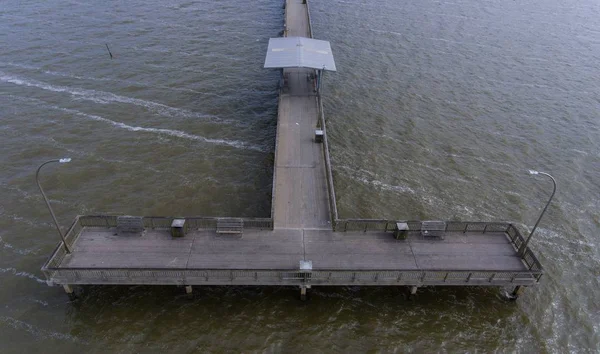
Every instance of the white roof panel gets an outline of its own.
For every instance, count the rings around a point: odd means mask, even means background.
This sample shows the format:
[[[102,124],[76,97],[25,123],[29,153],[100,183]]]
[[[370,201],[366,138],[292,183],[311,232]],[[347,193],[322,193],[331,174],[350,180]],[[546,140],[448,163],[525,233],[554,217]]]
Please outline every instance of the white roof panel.
[[[270,38],[265,61],[264,68],[282,68],[297,67],[318,69],[322,69],[330,71],[336,71],[336,68],[329,41],[325,41],[302,37],[284,37],[280,38]]]

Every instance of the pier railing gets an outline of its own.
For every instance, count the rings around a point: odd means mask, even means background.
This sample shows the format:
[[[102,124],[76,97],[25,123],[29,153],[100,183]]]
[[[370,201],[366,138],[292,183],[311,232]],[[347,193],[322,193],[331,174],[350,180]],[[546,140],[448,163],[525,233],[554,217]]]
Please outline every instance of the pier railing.
[[[334,184],[333,180],[330,155],[329,150],[328,136],[327,135],[322,98],[320,92],[316,96],[318,112],[318,126],[323,132],[323,152],[328,190],[329,204],[332,226],[338,218],[337,203],[336,201]],[[312,22],[309,1],[307,0],[306,3],[308,26],[309,38],[313,38]],[[318,70],[314,70],[313,75],[314,79],[318,77]]]
[[[145,228],[154,229],[170,229],[173,219],[185,219],[188,228],[200,230],[203,229],[216,229],[218,220],[224,218],[216,217],[171,217],[149,216],[143,216],[143,223]],[[80,225],[80,227],[117,227],[117,215],[94,215],[92,216],[78,216],[75,223]],[[273,229],[273,223],[271,218],[235,218],[243,221],[244,228],[253,229]]]
[[[542,271],[506,271],[484,270],[477,271],[455,270],[367,270],[369,271],[328,269],[312,271],[289,270],[239,269],[195,269],[181,268],[169,269],[103,268],[86,269],[82,268],[48,267],[42,269],[48,278],[59,284],[129,284],[166,285],[350,285],[389,286],[408,285],[412,286],[435,285],[467,285],[490,286],[531,285],[541,279]]]
[[[320,93],[317,97],[317,101],[319,113],[319,124],[320,128],[323,132],[323,148],[324,160],[327,184],[328,188],[328,194],[329,204],[331,216],[332,225],[334,225],[336,220],[338,220],[338,214],[336,198],[330,158],[328,140],[324,115],[323,104],[322,99]]]
[[[309,38],[313,38],[312,23],[310,12],[309,0],[306,0],[307,15],[308,19],[308,24]]]
[[[421,231],[422,221],[414,221],[382,219],[337,219],[334,225],[336,231],[393,231],[396,223],[400,222],[407,223],[411,231]],[[505,232],[510,234],[511,240],[514,238],[513,242],[519,242],[518,237],[522,238],[518,230],[511,224],[506,222],[474,222],[452,221],[447,221],[445,231],[450,232],[476,232],[480,233],[493,232]]]

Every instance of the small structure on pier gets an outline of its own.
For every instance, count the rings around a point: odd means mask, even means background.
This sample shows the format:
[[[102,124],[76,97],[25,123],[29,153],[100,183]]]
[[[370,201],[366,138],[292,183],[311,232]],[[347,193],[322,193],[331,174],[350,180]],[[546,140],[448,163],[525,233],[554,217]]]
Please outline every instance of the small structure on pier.
[[[337,71],[330,44],[328,41],[302,37],[285,37],[281,38],[270,38],[265,61],[264,68],[306,68],[331,71]]]
[[[307,81],[314,81],[314,92],[320,93],[324,71],[336,71],[336,67],[330,44],[328,41],[314,39],[303,37],[285,37],[281,38],[270,38],[265,61],[264,68],[282,69],[282,80],[281,87],[285,94],[289,87],[290,75],[302,73],[304,69],[311,69],[306,73]]]

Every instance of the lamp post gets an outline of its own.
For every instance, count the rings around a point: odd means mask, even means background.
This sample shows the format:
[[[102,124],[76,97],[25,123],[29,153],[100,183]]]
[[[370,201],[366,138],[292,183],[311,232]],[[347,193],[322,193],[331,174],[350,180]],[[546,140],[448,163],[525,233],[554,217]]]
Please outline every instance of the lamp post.
[[[548,177],[552,180],[553,184],[553,190],[551,195],[549,199],[537,220],[532,230],[527,238],[525,242],[521,247],[519,251],[520,256],[523,257],[528,244],[531,238],[538,226],[542,218],[554,196],[556,191],[556,181],[553,176],[547,173],[533,170],[529,170],[529,174],[534,175],[543,175]]]
[[[67,253],[71,253],[72,251],[68,245],[59,225],[55,215],[47,197],[39,181],[39,174],[42,167],[48,164],[56,162],[61,163],[67,163],[71,161],[71,158],[62,158],[60,159],[55,159],[47,161],[40,165],[37,170],[36,175],[36,182],[49,210],[55,224],[57,230],[62,240]]]

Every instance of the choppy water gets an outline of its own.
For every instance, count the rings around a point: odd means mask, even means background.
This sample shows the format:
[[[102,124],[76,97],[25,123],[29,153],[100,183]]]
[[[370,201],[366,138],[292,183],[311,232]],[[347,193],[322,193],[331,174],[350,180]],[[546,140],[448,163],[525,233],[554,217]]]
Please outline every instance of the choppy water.
[[[482,352],[595,352],[599,349],[600,215],[600,125],[599,120],[600,4],[592,1],[402,1],[311,1],[315,36],[331,41],[339,72],[325,76],[326,112],[341,216],[419,219],[512,220],[525,232],[532,226],[551,188],[550,181],[526,175],[529,168],[550,172],[558,179],[559,191],[532,244],[548,272],[539,286],[528,290],[516,304],[505,302],[499,289],[423,289],[413,301],[406,301],[402,288],[338,288],[312,289],[309,303],[299,303],[296,288],[198,288],[191,300],[175,287],[85,287],[78,301],[71,303],[60,289],[47,287],[39,269],[58,240],[33,178],[36,167],[47,159],[71,155],[73,163],[45,168],[42,179],[60,220],[66,226],[76,214],[106,212],[149,215],[238,215],[264,217],[269,215],[277,97],[277,73],[261,69],[268,38],[277,36],[283,25],[282,1],[142,1],[112,2],[4,0],[0,9],[0,348],[1,353],[91,353],[244,351],[269,352],[360,352],[376,350],[387,352],[477,351]],[[108,43],[115,58],[111,61],[104,44]]]

